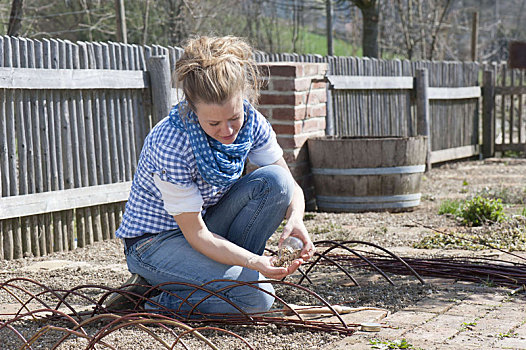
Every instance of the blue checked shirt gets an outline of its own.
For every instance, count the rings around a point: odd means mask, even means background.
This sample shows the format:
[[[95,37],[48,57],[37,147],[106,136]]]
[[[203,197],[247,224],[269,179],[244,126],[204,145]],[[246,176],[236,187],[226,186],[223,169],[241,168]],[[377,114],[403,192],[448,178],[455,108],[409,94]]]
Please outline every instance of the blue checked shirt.
[[[221,187],[211,185],[205,182],[198,171],[196,162],[187,133],[175,127],[167,116],[155,126],[146,138],[142,149],[121,225],[116,232],[116,238],[131,238],[140,236],[146,233],[156,233],[179,228],[173,216],[166,211],[161,194],[154,181],[155,174],[163,181],[168,182],[182,188],[196,185],[201,195],[203,202],[203,215],[207,208],[217,203],[222,196],[232,185]],[[254,120],[253,137],[253,144],[248,154],[251,161],[257,165],[267,165],[273,163],[282,157],[283,151],[277,143],[275,135],[269,122],[258,112]]]

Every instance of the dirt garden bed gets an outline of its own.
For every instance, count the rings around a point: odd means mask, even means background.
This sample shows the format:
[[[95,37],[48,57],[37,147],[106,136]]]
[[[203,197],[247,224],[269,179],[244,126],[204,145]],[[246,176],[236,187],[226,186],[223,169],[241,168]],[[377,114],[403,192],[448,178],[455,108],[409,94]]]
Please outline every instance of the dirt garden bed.
[[[448,164],[435,168],[424,176],[422,184],[422,203],[415,211],[403,213],[374,212],[354,214],[344,214],[309,212],[306,216],[306,224],[314,240],[361,240],[375,243],[391,250],[401,256],[425,257],[449,255],[462,256],[480,256],[505,258],[503,254],[495,250],[437,249],[415,249],[414,245],[433,233],[427,226],[446,231],[458,231],[461,227],[459,221],[450,215],[437,215],[440,205],[446,200],[461,200],[470,198],[478,194],[502,198],[505,203],[505,211],[509,216],[521,213],[526,205],[526,159],[492,159],[483,161],[471,161]],[[73,251],[53,254],[42,258],[29,258],[13,261],[0,261],[0,282],[17,277],[31,278],[55,289],[70,289],[79,285],[90,284],[116,287],[125,281],[129,275],[126,269],[121,242],[116,239]],[[454,288],[463,288],[429,278],[424,286],[413,277],[390,275],[396,286],[389,284],[377,274],[364,270],[352,270],[360,284],[357,288],[343,274],[322,266],[313,276],[313,285],[303,284],[333,304],[341,303],[354,307],[364,306],[384,308],[393,313],[412,305],[425,298],[445,296]],[[319,332],[275,325],[257,326],[233,326],[217,325],[241,336],[258,349],[324,349],[341,341],[342,335],[335,332]],[[104,340],[119,349],[133,348],[142,349],[163,348],[139,329],[128,329],[114,333]],[[243,343],[233,337],[217,331],[203,331],[205,335],[221,349],[244,348]],[[305,295],[280,286],[276,292],[288,302],[298,304],[305,303]],[[10,349],[19,346],[12,331],[2,330],[0,334],[2,341],[0,348]],[[39,339],[34,348],[49,348],[59,337],[60,331],[50,331],[48,335]],[[43,324],[33,321],[18,322],[16,328],[26,335],[35,333]],[[0,321],[13,301],[10,295],[0,289]],[[79,349],[85,341],[77,338],[68,340],[60,349]],[[207,348],[204,344],[190,337],[184,337],[190,349]],[[50,260],[63,261],[48,267],[37,264]],[[154,332],[170,339],[170,335],[160,328],[155,328]],[[503,294],[509,292],[504,288],[494,287],[494,294]],[[277,240],[274,236],[269,247],[274,248]],[[292,276],[289,281],[296,282],[299,276]],[[474,284],[463,284],[469,291]]]

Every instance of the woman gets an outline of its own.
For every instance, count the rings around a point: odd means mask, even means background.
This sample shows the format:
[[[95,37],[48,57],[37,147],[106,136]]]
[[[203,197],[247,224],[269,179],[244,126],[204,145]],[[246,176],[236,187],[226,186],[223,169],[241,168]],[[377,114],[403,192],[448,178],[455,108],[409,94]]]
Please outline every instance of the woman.
[[[251,47],[239,37],[199,37],[188,41],[183,57],[177,62],[175,74],[186,99],[174,107],[168,115],[153,128],[145,140],[122,222],[115,236],[124,239],[128,269],[135,275],[127,283],[142,284],[145,280],[151,285],[169,282],[162,287],[165,291],[152,298],[155,303],[172,309],[189,310],[188,304],[181,305],[181,298],[188,298],[189,304],[194,304],[209,294],[183,284],[201,285],[216,279],[243,281],[257,281],[266,278],[280,279],[292,273],[314,254],[314,247],[303,223],[304,199],[302,190],[294,180],[282,156],[283,152],[269,123],[250,103],[257,100],[259,91],[259,78]],[[288,267],[275,267],[272,263],[273,258],[263,255],[266,242],[285,217],[287,221],[280,238],[280,242],[290,235],[298,237],[305,244],[300,256]],[[227,289],[220,293],[245,312],[263,312],[269,310],[274,300],[266,291],[274,293],[271,283],[258,283],[262,291],[246,286]],[[240,311],[218,297],[212,297],[199,304],[197,309],[203,313],[235,313]],[[252,173],[241,177],[247,158],[260,167]],[[213,282],[205,287],[215,291],[232,284],[232,282]],[[147,308],[156,308],[152,302]],[[113,299],[109,304],[118,305]]]

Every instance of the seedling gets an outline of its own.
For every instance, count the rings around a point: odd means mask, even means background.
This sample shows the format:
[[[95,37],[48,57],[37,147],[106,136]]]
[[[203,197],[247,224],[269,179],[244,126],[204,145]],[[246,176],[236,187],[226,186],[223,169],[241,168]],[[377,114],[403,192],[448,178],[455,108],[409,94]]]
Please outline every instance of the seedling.
[[[468,330],[474,329],[472,328],[477,325],[477,322],[463,322],[462,324],[461,331]]]
[[[378,339],[374,338],[369,340],[370,344],[371,344],[373,349],[380,349],[384,350],[389,349],[416,349],[413,345],[408,343],[405,339],[400,340],[388,341],[382,341]]]

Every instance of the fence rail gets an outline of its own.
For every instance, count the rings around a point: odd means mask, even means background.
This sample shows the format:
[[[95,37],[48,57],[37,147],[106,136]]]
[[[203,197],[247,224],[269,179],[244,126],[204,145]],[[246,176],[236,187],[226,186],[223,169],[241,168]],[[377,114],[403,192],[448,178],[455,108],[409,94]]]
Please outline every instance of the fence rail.
[[[67,69],[56,69],[50,70],[30,68],[0,68],[0,86],[11,89],[48,90],[110,89],[141,89],[148,88],[149,85],[146,73],[141,71],[98,70],[92,69],[81,70]]]
[[[12,219],[22,217],[63,211],[127,201],[132,182],[128,181],[111,184],[93,186],[55,191],[7,197],[2,199],[2,212],[0,212],[0,220],[5,219]]]

